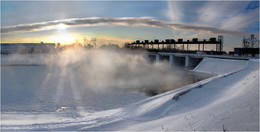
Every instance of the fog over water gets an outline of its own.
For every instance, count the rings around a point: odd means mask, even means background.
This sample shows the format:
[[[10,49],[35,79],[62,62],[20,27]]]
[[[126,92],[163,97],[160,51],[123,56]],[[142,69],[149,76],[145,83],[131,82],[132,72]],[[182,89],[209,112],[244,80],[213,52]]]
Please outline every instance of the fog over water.
[[[193,81],[186,71],[180,69],[182,68],[170,69],[167,61],[151,63],[148,58],[147,53],[143,51],[133,51],[114,49],[100,49],[88,50],[81,48],[75,48],[62,51],[63,52],[52,54],[25,54],[1,55],[2,62],[1,66],[2,80],[1,78],[2,97],[2,110],[7,111],[58,111],[64,108],[73,109],[101,110],[114,108],[126,105],[157,94],[191,83]]]

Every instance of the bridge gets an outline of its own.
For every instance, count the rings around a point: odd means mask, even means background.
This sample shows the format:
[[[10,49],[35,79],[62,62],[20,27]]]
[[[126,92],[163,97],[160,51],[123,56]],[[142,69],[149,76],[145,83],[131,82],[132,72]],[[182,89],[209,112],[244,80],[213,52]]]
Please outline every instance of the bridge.
[[[195,54],[181,53],[177,53],[159,52],[148,52],[148,58],[149,58],[151,62],[160,61],[165,61],[165,60],[169,62],[169,67],[173,68],[177,66],[186,67],[184,68],[190,69],[196,67],[204,57],[214,58],[225,59],[243,60],[255,59],[257,57],[243,56],[239,56],[221,55],[217,55],[199,54]]]

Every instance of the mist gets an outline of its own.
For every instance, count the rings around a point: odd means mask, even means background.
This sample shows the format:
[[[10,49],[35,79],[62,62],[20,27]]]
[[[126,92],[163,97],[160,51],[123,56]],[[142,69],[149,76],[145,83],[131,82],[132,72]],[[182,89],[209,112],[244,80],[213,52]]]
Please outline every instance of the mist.
[[[152,96],[167,91],[177,88],[186,84],[192,83],[193,80],[189,77],[188,73],[180,68],[170,69],[167,61],[156,62],[152,63],[149,60],[146,51],[132,51],[125,49],[95,49],[89,50],[81,48],[74,48],[72,49],[68,49],[58,53],[50,54],[23,54],[25,55],[18,54],[8,55],[8,57],[2,58],[6,64],[1,65],[11,65],[15,64],[24,65],[47,65],[49,73],[59,75],[57,85],[58,89],[64,85],[60,80],[66,76],[70,76],[74,80],[74,84],[82,93],[85,90],[90,90],[94,92],[103,93],[115,90],[137,92],[144,92],[148,96]]]

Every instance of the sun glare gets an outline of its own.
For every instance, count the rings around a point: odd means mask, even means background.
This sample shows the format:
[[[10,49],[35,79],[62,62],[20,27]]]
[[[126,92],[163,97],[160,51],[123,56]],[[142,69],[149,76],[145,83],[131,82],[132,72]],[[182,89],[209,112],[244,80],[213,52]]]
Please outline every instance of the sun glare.
[[[55,27],[59,30],[64,30],[68,28],[69,26],[62,23],[59,24]]]
[[[73,35],[69,34],[65,33],[67,34],[58,34],[54,36],[52,36],[50,37],[51,41],[56,42],[54,43],[67,44],[72,44],[75,40],[76,39]]]

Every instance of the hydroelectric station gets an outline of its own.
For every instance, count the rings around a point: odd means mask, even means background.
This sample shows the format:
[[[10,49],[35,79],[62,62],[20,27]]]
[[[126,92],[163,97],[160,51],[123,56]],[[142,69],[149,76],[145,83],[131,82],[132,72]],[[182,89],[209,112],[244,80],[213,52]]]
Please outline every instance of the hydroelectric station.
[[[255,55],[242,56],[230,55],[226,54],[223,50],[223,43],[224,37],[220,34],[217,39],[213,37],[208,40],[205,39],[201,40],[197,39],[199,38],[193,38],[191,41],[189,40],[184,41],[182,38],[176,40],[174,39],[167,39],[164,41],[158,41],[160,40],[156,39],[153,41],[145,40],[143,41],[137,40],[134,42],[126,44],[126,47],[131,49],[133,50],[140,49],[147,50],[148,52],[148,56],[151,62],[159,61],[163,61],[165,60],[169,62],[169,66],[172,68],[176,67],[174,66],[179,66],[184,67],[188,69],[191,69],[197,66],[201,61],[204,57],[215,58],[226,59],[247,60],[259,56],[259,52],[254,54]],[[207,46],[212,48],[210,50],[205,48]]]

